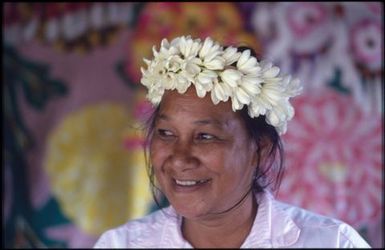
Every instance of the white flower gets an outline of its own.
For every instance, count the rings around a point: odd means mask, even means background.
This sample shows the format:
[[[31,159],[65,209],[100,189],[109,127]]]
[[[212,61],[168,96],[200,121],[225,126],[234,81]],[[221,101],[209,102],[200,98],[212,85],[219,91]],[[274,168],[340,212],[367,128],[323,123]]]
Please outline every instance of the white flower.
[[[233,69],[227,69],[220,73],[220,78],[221,76],[222,81],[232,87],[234,87],[238,86],[238,83],[237,83],[242,77],[242,73],[237,70]]]
[[[271,62],[262,61],[260,64],[261,70],[261,75],[262,77],[265,81],[276,82],[280,80],[281,80],[281,78],[277,78],[278,75],[280,70],[278,67],[274,66],[273,66]]]
[[[232,97],[232,105],[233,111],[239,110],[243,108],[244,105],[248,105],[250,102],[251,98],[243,88],[239,87],[237,87],[234,92]]]
[[[150,88],[148,94],[147,93],[147,98],[149,99],[152,104],[157,105],[161,102],[161,99],[164,93],[164,88],[161,87],[161,86],[157,86],[153,88]]]
[[[272,83],[264,83],[261,89],[261,93],[260,93],[263,98],[272,105],[276,105],[278,101],[280,101],[283,95],[282,90],[278,84]]]
[[[286,131],[287,123],[294,116],[294,110],[288,99],[299,94],[302,90],[299,80],[293,79],[289,76],[279,77],[279,68],[268,62],[263,61],[259,63],[249,49],[239,53],[237,49],[231,46],[224,49],[210,38],[206,38],[203,43],[198,39],[193,40],[190,36],[182,36],[174,39],[169,43],[167,39],[162,40],[159,52],[154,45],[153,50],[154,59],[150,60],[144,59],[148,69],[141,68],[142,76],[141,83],[148,88],[147,97],[154,106],[159,105],[165,90],[175,90],[182,94],[193,84],[196,90],[197,96],[203,98],[209,91],[212,100],[215,105],[222,101],[225,102],[231,99],[232,111],[241,110],[246,104],[249,116],[253,118],[262,115],[266,115],[266,122],[276,128],[277,132],[281,134]]]
[[[201,61],[199,58],[194,57],[192,58],[186,58],[184,67],[185,69],[190,75],[195,76],[200,73],[202,69],[199,65],[201,65],[202,62]]]
[[[254,75],[246,75],[241,78],[239,86],[245,90],[250,96],[254,96],[260,93],[261,91],[261,78],[253,76]]]
[[[167,70],[173,72],[177,72],[182,69],[184,61],[183,60],[180,56],[176,55],[172,55],[174,56],[170,56],[166,61],[166,62],[165,66]]]
[[[241,110],[243,108],[243,104],[240,103],[237,98],[232,97],[231,99],[232,109],[235,113],[237,110]]]
[[[214,79],[214,83],[213,88],[211,91],[211,97],[214,104],[217,104],[221,101],[226,102],[230,96],[232,92],[232,91],[231,87],[227,84],[223,82],[220,82],[216,79]]]
[[[242,53],[238,52],[236,48],[229,46],[231,47],[226,48],[223,54],[223,58],[225,59],[225,63],[226,65],[230,65],[237,61],[238,61],[239,58],[241,54]]]
[[[209,37],[207,38],[206,38],[201,49],[199,53],[199,57],[205,60],[211,60],[222,52],[221,49],[220,45],[215,43]]]
[[[224,67],[225,63],[225,59],[222,57],[219,56],[215,57],[211,60],[204,60],[202,64],[205,68],[212,70],[222,70]]]
[[[195,84],[197,92],[197,95],[200,97],[204,97],[206,93],[212,89],[214,79],[216,79],[218,74],[213,71],[209,70],[205,70],[203,71],[197,75]]]
[[[287,129],[287,124],[286,122],[284,123],[279,125],[275,127],[275,128],[280,135],[286,133]]]
[[[237,69],[243,73],[245,74],[249,74],[258,72],[260,69],[256,58],[250,55],[251,54],[250,50],[246,50],[244,51],[243,51],[237,63]]]
[[[201,49],[199,53],[199,56],[202,60],[202,66],[203,66],[208,69],[213,70],[221,70],[224,68],[225,64],[225,60],[226,59],[221,56],[223,52],[222,47],[218,44],[214,43],[210,38],[206,38]]]
[[[299,79],[291,79],[291,76],[290,75],[284,77],[282,82],[283,86],[285,89],[285,93],[287,97],[293,97],[298,95],[302,92],[303,88],[300,83]]]
[[[191,82],[189,81],[187,76],[182,74],[178,74],[176,78],[177,84],[176,88],[178,92],[178,93],[182,94],[186,92],[188,88],[191,84]]]
[[[269,123],[274,126],[277,126],[281,124],[287,120],[292,118],[293,114],[294,116],[293,110],[290,104],[291,103],[285,103],[288,101],[284,101],[279,103],[271,109],[267,111],[266,115],[268,123]]]
[[[179,46],[181,54],[186,58],[192,57],[196,57],[198,53],[202,46],[199,39],[195,40],[195,41],[190,38],[187,38],[187,40],[184,36],[180,38],[180,41]]]
[[[157,80],[161,82],[164,88],[164,89],[168,90],[172,90],[176,89],[178,85],[177,74],[170,72],[165,75],[166,76],[162,76]]]
[[[154,45],[152,49],[153,51],[154,57],[158,60],[164,60],[170,57],[170,56],[178,54],[178,50],[177,48],[172,46],[170,48],[168,41],[165,39],[163,39],[162,42],[165,46],[161,46],[159,52],[157,51],[155,46]]]

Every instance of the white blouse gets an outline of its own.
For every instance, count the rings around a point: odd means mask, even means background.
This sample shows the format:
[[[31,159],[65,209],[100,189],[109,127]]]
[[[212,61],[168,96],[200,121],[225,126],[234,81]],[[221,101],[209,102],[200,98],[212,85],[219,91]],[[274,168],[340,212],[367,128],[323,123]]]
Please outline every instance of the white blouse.
[[[270,193],[265,192],[256,195],[259,206],[251,231],[241,246],[241,248],[312,248],[370,248],[367,242],[350,226],[338,220],[316,214],[306,210],[290,205],[275,200]],[[128,222],[121,226],[106,232],[100,237],[93,248],[193,248],[190,243],[185,240],[182,235],[181,230],[182,217],[170,206],[162,210],[159,210],[142,218]]]

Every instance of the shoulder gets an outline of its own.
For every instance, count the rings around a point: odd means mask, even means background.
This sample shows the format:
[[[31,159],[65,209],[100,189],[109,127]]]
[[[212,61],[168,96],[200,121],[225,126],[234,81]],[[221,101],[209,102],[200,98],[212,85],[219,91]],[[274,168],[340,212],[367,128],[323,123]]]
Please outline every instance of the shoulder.
[[[340,247],[370,247],[367,243],[358,233],[358,232],[349,225],[340,220],[318,214],[298,207],[274,200],[273,201],[275,208],[288,216],[300,230],[299,238],[297,242],[298,246],[309,247],[333,247],[331,248]]]
[[[330,227],[337,226],[343,223],[342,221],[329,217],[319,214],[313,212],[293,205],[285,203],[280,201],[274,200],[274,204],[276,208],[288,215],[292,218],[295,223],[302,228],[305,227]]]
[[[156,247],[157,243],[161,241],[162,235],[163,230],[167,224],[168,221],[172,220],[174,215],[169,207],[164,209],[156,211],[144,217],[137,219],[129,221],[123,225],[113,229],[111,229],[102,234],[94,246],[94,248],[116,248],[139,247]]]

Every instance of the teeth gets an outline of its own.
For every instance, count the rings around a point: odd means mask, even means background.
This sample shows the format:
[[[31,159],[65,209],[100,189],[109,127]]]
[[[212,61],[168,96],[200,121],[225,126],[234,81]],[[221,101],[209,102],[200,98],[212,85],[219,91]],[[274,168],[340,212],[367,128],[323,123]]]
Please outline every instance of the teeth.
[[[178,185],[187,186],[192,186],[197,184],[200,183],[206,182],[207,180],[192,181],[188,180],[188,181],[175,180]]]
[[[195,181],[182,181],[176,180],[176,183],[179,185],[187,186],[191,186],[197,184],[197,182]]]

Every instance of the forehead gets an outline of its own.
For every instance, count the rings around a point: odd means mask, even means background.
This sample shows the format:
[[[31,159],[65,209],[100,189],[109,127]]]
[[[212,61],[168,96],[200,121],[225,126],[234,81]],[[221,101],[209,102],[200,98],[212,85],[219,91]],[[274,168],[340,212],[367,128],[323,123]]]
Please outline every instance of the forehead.
[[[184,94],[180,94],[176,91],[166,91],[163,96],[162,101],[160,105],[160,114],[165,115],[172,118],[179,116],[188,116],[184,119],[212,119],[221,121],[240,120],[239,114],[232,111],[231,105],[230,101],[226,102],[221,102],[214,106],[209,93],[207,93],[205,97],[201,98],[196,95],[195,87],[190,87]]]

